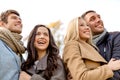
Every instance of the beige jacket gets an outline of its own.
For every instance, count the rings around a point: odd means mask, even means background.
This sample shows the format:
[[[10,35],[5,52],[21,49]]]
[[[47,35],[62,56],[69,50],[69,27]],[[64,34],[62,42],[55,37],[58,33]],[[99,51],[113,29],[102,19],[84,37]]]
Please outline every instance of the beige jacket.
[[[64,64],[65,62],[65,66],[68,70],[68,73],[70,73],[72,77],[72,79],[70,80],[105,80],[113,76],[113,71],[110,69],[109,68],[107,65],[103,65],[101,64],[107,63],[99,54],[92,46],[86,43],[81,41],[82,42],[73,41],[71,41],[67,43],[64,48],[63,58]]]

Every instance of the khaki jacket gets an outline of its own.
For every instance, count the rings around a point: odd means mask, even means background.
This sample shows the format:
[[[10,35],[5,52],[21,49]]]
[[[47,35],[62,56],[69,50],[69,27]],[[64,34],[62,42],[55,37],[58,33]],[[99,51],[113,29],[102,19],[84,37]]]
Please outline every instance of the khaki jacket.
[[[67,43],[64,48],[63,56],[63,60],[65,64],[65,66],[68,71],[68,73],[70,73],[72,77],[72,79],[70,80],[105,80],[113,76],[113,71],[110,69],[109,68],[107,65],[101,65],[107,63],[99,54],[92,46],[87,43],[80,41],[81,42],[75,41],[71,41]]]

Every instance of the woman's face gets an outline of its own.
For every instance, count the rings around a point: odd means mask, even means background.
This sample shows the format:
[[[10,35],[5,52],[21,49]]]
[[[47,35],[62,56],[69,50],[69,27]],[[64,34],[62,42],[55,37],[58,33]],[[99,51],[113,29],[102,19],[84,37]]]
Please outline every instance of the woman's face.
[[[89,32],[91,32],[89,26],[87,26],[87,25],[83,19],[79,19],[78,22],[79,34],[80,39],[84,41],[86,41],[91,37],[91,33]]]
[[[36,32],[35,41],[34,40],[34,45],[37,50],[41,50],[42,51],[46,50],[49,44],[49,33],[47,28],[43,27],[39,27]]]

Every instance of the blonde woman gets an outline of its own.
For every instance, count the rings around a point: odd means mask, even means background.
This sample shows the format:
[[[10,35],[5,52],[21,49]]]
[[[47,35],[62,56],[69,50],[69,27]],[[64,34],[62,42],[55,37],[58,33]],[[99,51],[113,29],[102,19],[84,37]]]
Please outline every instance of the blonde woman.
[[[120,69],[120,60],[111,59],[108,64],[107,62],[98,52],[96,47],[92,44],[92,40],[91,31],[89,27],[90,26],[87,26],[85,22],[82,18],[78,17],[70,21],[65,38],[65,45],[63,55],[63,59],[67,72],[68,80],[106,80],[112,77],[113,75],[113,71]]]

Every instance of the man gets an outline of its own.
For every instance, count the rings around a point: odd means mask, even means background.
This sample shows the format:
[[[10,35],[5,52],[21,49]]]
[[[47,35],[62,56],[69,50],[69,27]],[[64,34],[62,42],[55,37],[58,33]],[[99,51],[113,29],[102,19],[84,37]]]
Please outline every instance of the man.
[[[22,31],[22,22],[20,16],[18,12],[14,10],[8,10],[0,14],[1,18],[2,24],[0,28],[0,80],[19,80],[20,67],[21,63],[20,56],[23,52],[24,54],[25,49],[21,41],[20,41],[22,37],[20,34]]]
[[[0,28],[2,25],[1,16],[0,19]]]
[[[104,58],[105,60],[109,62],[111,58],[120,59],[120,32],[107,32],[105,28],[104,27],[103,21],[101,19],[100,15],[94,11],[92,10],[85,12],[82,16],[82,17],[86,22],[91,29],[92,31],[93,37],[93,41],[95,45],[99,48],[100,53]],[[114,74],[113,78],[108,79],[110,80],[120,80],[120,71],[115,71]]]

